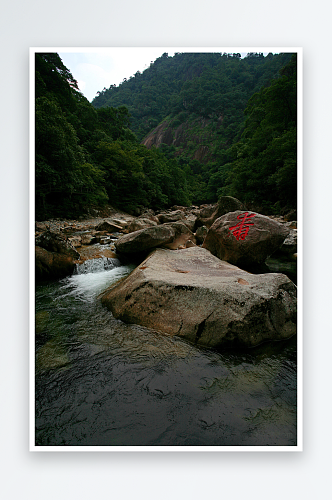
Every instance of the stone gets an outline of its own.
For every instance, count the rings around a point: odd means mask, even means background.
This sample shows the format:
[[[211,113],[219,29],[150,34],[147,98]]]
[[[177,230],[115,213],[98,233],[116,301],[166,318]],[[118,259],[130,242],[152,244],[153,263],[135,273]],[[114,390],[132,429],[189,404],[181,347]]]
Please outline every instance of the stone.
[[[195,244],[195,238],[192,232],[181,222],[174,222],[176,223],[163,224],[146,228],[120,237],[115,243],[115,247],[120,254],[141,254],[159,246],[163,246],[171,249],[175,249],[182,245],[185,245],[190,238]]]
[[[100,231],[105,231],[109,233],[122,231],[122,226],[112,223],[109,222],[105,220],[97,225],[96,224],[95,230]]]
[[[297,229],[290,229],[290,231],[288,235],[281,246],[280,247],[275,253],[279,255],[292,255],[296,253],[297,253]]]
[[[158,223],[150,219],[141,217],[135,219],[129,223],[126,227],[126,230],[127,228],[129,232],[139,231],[138,230],[158,225]]]
[[[195,227],[197,219],[197,216],[190,214],[185,216],[185,219],[181,220],[181,222],[182,222],[187,226],[190,231],[194,232]]]
[[[76,248],[81,246],[82,245],[82,241],[80,236],[77,235],[75,236],[68,237],[68,241],[72,246]]]
[[[57,253],[71,257],[73,259],[79,259],[80,255],[69,241],[67,237],[58,233],[48,230],[43,233],[36,238],[35,241],[36,246],[43,248],[48,251]]]
[[[161,213],[157,215],[158,219],[161,224],[173,222],[182,221],[185,219],[185,215],[182,210],[178,210],[167,213]]]
[[[51,252],[41,247],[37,246],[35,248],[35,272],[36,282],[48,280],[60,279],[72,274],[75,267],[75,260],[71,256],[55,252]]]
[[[111,311],[114,317],[130,324],[138,324],[172,336],[178,336],[200,345],[211,347],[250,347],[267,340],[279,340],[288,338],[296,333],[296,286],[283,274],[275,273],[255,275],[242,270],[213,256],[208,250],[198,247],[193,247],[182,250],[155,249],[127,278],[109,288],[101,298],[102,303]]]
[[[252,266],[263,264],[265,260],[279,248],[289,233],[289,229],[282,224],[275,221],[266,216],[253,212],[249,212],[235,211],[218,218],[210,228],[203,244],[203,248],[207,249],[214,255],[221,259],[245,269],[248,269]]]
[[[89,245],[95,242],[95,238],[94,234],[89,233],[85,233],[81,235],[81,241],[82,245]]]
[[[206,236],[208,232],[208,228],[207,227],[203,225],[203,226],[198,227],[195,234],[197,242],[200,244],[202,244],[203,243]]]
[[[244,205],[237,199],[233,197],[229,196],[221,196],[218,201],[214,210],[212,214],[206,218],[202,217],[199,218],[200,224],[198,225],[204,225],[209,228],[218,218],[230,212],[233,212],[239,210],[245,210]]]

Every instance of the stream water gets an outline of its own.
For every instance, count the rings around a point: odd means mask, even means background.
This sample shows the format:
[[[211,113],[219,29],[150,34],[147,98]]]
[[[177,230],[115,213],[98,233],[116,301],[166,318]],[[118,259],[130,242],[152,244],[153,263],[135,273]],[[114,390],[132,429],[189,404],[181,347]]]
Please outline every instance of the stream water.
[[[127,325],[113,318],[110,312],[101,305],[97,296],[113,283],[127,275],[134,269],[134,265],[123,265],[115,258],[102,258],[82,264],[71,277],[36,287],[36,375],[35,380],[36,446],[265,446],[296,446],[297,400],[297,371],[296,336],[284,342],[267,343],[252,349],[240,351],[221,351],[196,347],[178,338],[172,338],[136,325]]]

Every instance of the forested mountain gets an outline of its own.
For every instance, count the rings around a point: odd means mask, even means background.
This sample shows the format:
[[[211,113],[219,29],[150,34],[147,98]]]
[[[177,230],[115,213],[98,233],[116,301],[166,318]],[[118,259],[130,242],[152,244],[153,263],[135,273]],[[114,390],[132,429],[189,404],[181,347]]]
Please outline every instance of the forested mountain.
[[[36,213],[39,218],[54,216],[72,216],[92,205],[108,203],[130,212],[139,211],[143,206],[158,210],[171,206],[215,202],[221,194],[230,194],[247,203],[248,207],[264,213],[278,213],[296,207],[296,55],[289,54],[267,55],[253,53],[242,59],[240,54],[186,53],[169,57],[165,53],[146,69],[120,84],[101,91],[91,105],[78,90],[76,82],[57,54],[36,54]]]
[[[191,204],[190,196],[184,171],[175,160],[168,160],[161,151],[148,149],[139,143],[135,135],[128,128],[130,120],[128,110],[124,107],[95,109],[78,90],[77,83],[56,53],[36,53],[35,58],[35,144],[36,216],[39,220],[54,216],[69,217],[77,216],[86,211],[89,206],[100,206],[108,202],[113,205],[129,212],[133,212],[141,207],[148,207],[159,210],[176,203],[184,205]]]
[[[171,58],[165,53],[153,63],[142,73],[138,73],[118,86],[113,86],[98,93],[92,104],[96,107],[125,105],[130,112],[132,129],[147,147],[157,146],[169,158],[176,158],[179,164],[186,171],[193,203],[215,202],[220,194],[233,194],[253,207],[262,211],[272,212],[296,207],[296,54],[284,53],[264,56],[260,53],[249,53],[243,60],[239,54],[203,53],[177,53]],[[251,150],[252,157],[250,161],[244,156],[243,161],[248,161],[246,168],[240,171],[239,162],[233,164],[237,154],[243,155],[243,145],[249,138],[255,123],[260,123],[261,149]],[[262,152],[272,137],[276,140],[270,144],[270,153],[265,152],[265,165],[261,170],[259,164],[263,159]],[[267,169],[268,156],[275,147],[279,152],[279,159],[275,158]],[[254,156],[260,152],[259,159]],[[258,130],[255,136],[258,142]],[[282,136],[286,130],[288,135]],[[290,69],[284,69],[288,64]]]

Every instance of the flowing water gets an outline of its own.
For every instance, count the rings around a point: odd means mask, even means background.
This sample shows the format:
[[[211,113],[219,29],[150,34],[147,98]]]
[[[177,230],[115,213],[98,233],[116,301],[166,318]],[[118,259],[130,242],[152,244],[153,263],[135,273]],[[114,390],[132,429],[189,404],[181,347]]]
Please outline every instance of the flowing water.
[[[113,283],[127,275],[134,269],[134,265],[121,265],[117,259],[103,258],[84,262],[71,277],[36,287],[36,370],[35,393],[36,415],[36,445],[41,446],[290,446],[296,445],[297,400],[296,337],[283,342],[267,343],[252,349],[237,351],[221,351],[196,347],[178,338],[172,338],[137,325],[127,325],[113,318],[110,312],[100,304],[97,296]]]

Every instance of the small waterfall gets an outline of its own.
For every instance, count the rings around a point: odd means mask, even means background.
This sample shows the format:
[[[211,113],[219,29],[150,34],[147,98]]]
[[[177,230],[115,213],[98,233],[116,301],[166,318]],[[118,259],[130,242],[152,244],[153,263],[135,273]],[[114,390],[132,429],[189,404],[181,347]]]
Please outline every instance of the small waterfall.
[[[115,258],[101,257],[103,258],[89,259],[85,260],[82,264],[76,264],[73,274],[78,275],[92,273],[98,273],[116,268],[121,266],[121,262]]]

